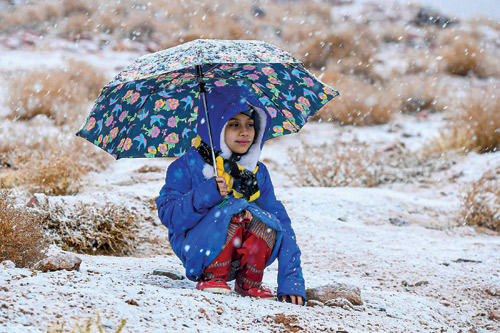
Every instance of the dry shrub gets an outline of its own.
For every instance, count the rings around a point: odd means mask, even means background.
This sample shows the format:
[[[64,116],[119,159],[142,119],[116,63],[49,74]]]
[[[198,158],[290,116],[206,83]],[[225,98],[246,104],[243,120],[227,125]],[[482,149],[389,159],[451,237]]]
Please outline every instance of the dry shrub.
[[[85,116],[88,103],[96,98],[106,80],[102,73],[86,63],[70,60],[63,69],[54,69],[40,70],[24,73],[14,73],[9,80],[9,93],[8,102],[14,112],[13,117],[23,120],[31,119],[38,115],[46,115],[60,125],[67,124],[80,125]]]
[[[456,97],[456,88],[450,78],[442,75],[430,76],[423,74],[418,75],[409,75],[393,80],[386,89],[386,92],[393,96],[397,96],[401,103],[400,110],[404,113],[414,113],[422,110],[433,111],[441,111],[449,109],[455,103]]]
[[[449,126],[442,130],[439,141],[435,142],[436,146],[443,151],[455,149],[466,152],[473,151],[481,153],[496,152],[500,147],[500,118],[497,111],[500,110],[500,100],[498,97],[498,88],[496,84],[485,88],[472,88],[470,92],[463,98],[457,101],[455,107],[455,112]]]
[[[340,92],[340,95],[333,101],[325,105],[316,117],[324,121],[333,121],[338,122],[343,125],[357,125],[362,126],[388,123],[391,119],[393,114],[399,110],[400,102],[397,96],[389,94],[380,86],[369,84],[360,79],[350,76],[346,76],[334,71],[327,71],[321,76],[322,81],[330,85]]]
[[[16,205],[14,196],[11,191],[4,190],[0,190],[0,261],[9,260],[13,261],[17,267],[28,267],[43,258],[48,245],[47,239],[43,230],[41,217],[36,213],[24,207],[20,207]]]
[[[435,74],[439,72],[438,64],[436,60],[434,55],[430,53],[426,50],[422,48],[408,48],[404,56],[407,60],[408,66],[404,74],[409,75],[420,74],[424,76],[427,76]]]
[[[304,45],[302,59],[307,67],[311,67],[316,69],[320,69],[331,64],[345,74],[367,74],[371,67],[371,63],[370,59],[374,54],[379,42],[375,35],[372,34],[370,30],[365,27],[358,25],[348,25],[333,32],[329,32],[319,36],[310,39],[308,43]]]
[[[375,169],[373,167],[375,163],[374,154],[370,151],[366,145],[354,144],[346,144],[338,142],[334,144],[323,144],[319,146],[313,146],[304,144],[299,147],[290,149],[289,156],[292,163],[296,168],[295,178],[298,185],[303,186],[335,187],[340,186],[363,186],[370,187],[376,185],[378,176]],[[324,158],[328,155],[328,159]]]
[[[466,225],[476,226],[481,228],[485,228],[500,232],[500,167],[496,171],[486,173],[478,180],[470,184],[462,189],[462,204],[461,215],[463,223]]]
[[[62,0],[62,7],[64,11],[65,16],[75,13],[81,13],[91,17],[95,13],[98,8],[98,3],[94,0]]]
[[[66,35],[78,37],[86,33],[87,34],[91,33],[96,30],[96,25],[93,20],[94,19],[89,18],[87,14],[79,12],[72,14],[65,20],[62,33]]]
[[[179,38],[180,38],[185,42],[198,38],[223,39],[237,40],[246,39],[251,39],[255,34],[254,30],[246,27],[242,23],[237,17],[230,17],[211,14],[207,14],[204,12],[200,12],[200,14],[194,15],[190,21],[189,28],[180,34]]]
[[[295,179],[298,186],[309,186],[332,187],[342,186],[371,187],[387,183],[422,183],[428,181],[433,173],[447,169],[453,162],[452,158],[448,156],[426,154],[409,150],[401,142],[380,150],[377,150],[363,143],[355,142],[338,142],[316,146],[305,144],[289,150],[289,157],[296,170],[294,174],[289,176]]]
[[[497,74],[499,69],[492,69],[489,63],[486,54],[486,50],[482,44],[478,41],[478,36],[474,36],[472,33],[468,33],[457,31],[447,31],[440,36],[440,44],[444,45],[439,52],[439,56],[442,57],[442,70],[446,73],[455,75],[466,76],[472,74],[482,78]]]
[[[85,320],[77,319],[73,325],[73,328],[68,327],[66,322],[62,320],[62,323],[57,322],[53,322],[47,330],[48,333],[62,333],[66,332],[79,333],[106,332],[110,332],[109,327],[109,323],[114,321],[109,315],[103,324],[100,313],[96,311],[92,316]],[[113,333],[121,333],[126,324],[127,319],[121,319],[114,327],[117,326],[116,331],[113,327]]]
[[[49,195],[68,195],[75,194],[80,189],[82,177],[89,171],[96,171],[105,167],[112,161],[112,157],[91,144],[71,134],[52,137],[48,137],[30,142],[13,140],[8,144],[0,146],[0,159],[7,166],[0,169],[0,188],[22,187],[32,193],[40,192]]]
[[[292,333],[304,331],[304,327],[303,327],[298,324],[299,320],[299,316],[295,315],[286,315],[283,313],[279,313],[273,316],[271,315],[267,315],[263,317],[263,321],[271,326],[274,330],[279,331],[294,332]]]
[[[109,203],[103,206],[99,206],[81,202],[73,206],[66,205],[64,201],[60,204],[52,204],[47,201],[41,203],[39,210],[44,222],[44,226],[49,232],[50,237],[64,250],[80,253],[99,255],[130,255],[135,249],[139,215],[127,207]]]

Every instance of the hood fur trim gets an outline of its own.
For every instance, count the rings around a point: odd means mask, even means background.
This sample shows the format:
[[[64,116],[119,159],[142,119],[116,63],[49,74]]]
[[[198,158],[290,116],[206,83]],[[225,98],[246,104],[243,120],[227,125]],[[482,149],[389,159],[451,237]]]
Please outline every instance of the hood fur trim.
[[[238,163],[240,165],[246,169],[251,171],[255,170],[260,157],[263,138],[265,133],[267,116],[266,111],[258,107],[252,105],[257,112],[259,119],[259,128],[257,131],[258,134],[253,143],[250,147],[248,151],[243,155]],[[220,136],[221,155],[224,159],[228,159],[232,156],[232,152],[229,148],[225,142],[224,137],[225,130],[227,122],[222,129]]]

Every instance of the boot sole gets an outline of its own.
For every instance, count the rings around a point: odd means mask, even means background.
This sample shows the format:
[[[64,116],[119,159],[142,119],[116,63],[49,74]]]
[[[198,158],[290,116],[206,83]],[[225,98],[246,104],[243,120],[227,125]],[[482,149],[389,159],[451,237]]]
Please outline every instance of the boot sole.
[[[206,288],[201,291],[217,294],[220,294],[227,295],[231,294],[231,290],[230,289],[220,288]]]

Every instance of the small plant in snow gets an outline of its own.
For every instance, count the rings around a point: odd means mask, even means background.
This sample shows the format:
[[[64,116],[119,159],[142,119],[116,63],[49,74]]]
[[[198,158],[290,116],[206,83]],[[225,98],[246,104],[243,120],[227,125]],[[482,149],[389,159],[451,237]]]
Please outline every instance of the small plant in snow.
[[[80,253],[98,255],[129,255],[134,252],[136,245],[136,235],[139,217],[134,211],[123,206],[109,203],[103,206],[88,204],[81,202],[73,206],[68,206],[64,202],[51,204],[46,200],[39,207],[40,213],[44,220],[44,226],[49,232],[52,239],[64,250]]]
[[[7,260],[13,261],[17,267],[28,267],[42,259],[46,250],[48,245],[47,238],[43,229],[41,217],[35,212],[27,208],[16,205],[14,196],[11,191],[4,190],[0,190],[0,262]]]
[[[470,184],[462,189],[462,206],[461,215],[463,224],[487,228],[495,231],[500,232],[500,181],[498,175],[491,173],[486,173],[478,180]],[[500,167],[498,171],[500,174]]]
[[[457,101],[455,108],[455,112],[449,126],[442,130],[440,138],[435,141],[436,148],[441,151],[452,150],[456,150],[466,152],[475,152],[482,153],[495,152],[500,149],[500,118],[497,113],[500,108],[500,99],[498,95],[498,87],[495,85],[482,88],[473,88],[470,93],[464,98]]]
[[[393,145],[382,150],[376,150],[363,143],[356,142],[346,143],[342,141],[318,146],[314,146],[303,143],[298,147],[290,149],[289,154],[291,162],[296,167],[296,172],[290,176],[300,186],[319,186],[328,187],[341,186],[372,187],[387,183],[399,182],[404,183],[413,183],[425,181],[431,177],[432,173],[446,169],[452,163],[452,159],[445,155],[440,155],[410,151],[402,143]]]
[[[64,321],[61,323],[53,323],[47,330],[47,332],[54,333],[72,332],[73,333],[86,333],[99,332],[103,333],[106,332],[121,333],[126,324],[127,319],[121,319],[117,325],[113,325],[110,318],[106,319],[104,323],[99,312],[97,312],[86,320],[82,320],[74,323],[74,327],[70,329],[70,328],[66,326],[66,322]]]

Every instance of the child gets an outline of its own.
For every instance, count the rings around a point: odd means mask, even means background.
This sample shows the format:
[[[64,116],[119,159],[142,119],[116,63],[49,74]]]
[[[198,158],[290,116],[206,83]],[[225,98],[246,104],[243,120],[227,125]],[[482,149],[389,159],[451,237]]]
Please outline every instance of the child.
[[[270,177],[265,165],[258,161],[271,120],[260,101],[242,87],[220,87],[209,90],[206,94],[213,145],[217,156],[216,165],[219,176],[215,178],[207,124],[203,106],[199,106],[197,129],[198,135],[193,146],[181,157],[172,163],[167,170],[166,181],[156,201],[161,221],[169,230],[169,238],[172,248],[183,264],[188,278],[198,282],[196,288],[203,291],[228,294],[231,290],[226,282],[235,279],[235,292],[251,297],[268,298],[274,297],[271,291],[261,285],[264,269],[277,258],[279,263],[277,296],[279,300],[301,305],[305,304],[305,287],[300,262],[300,253],[288,215],[282,203],[276,199]]]

